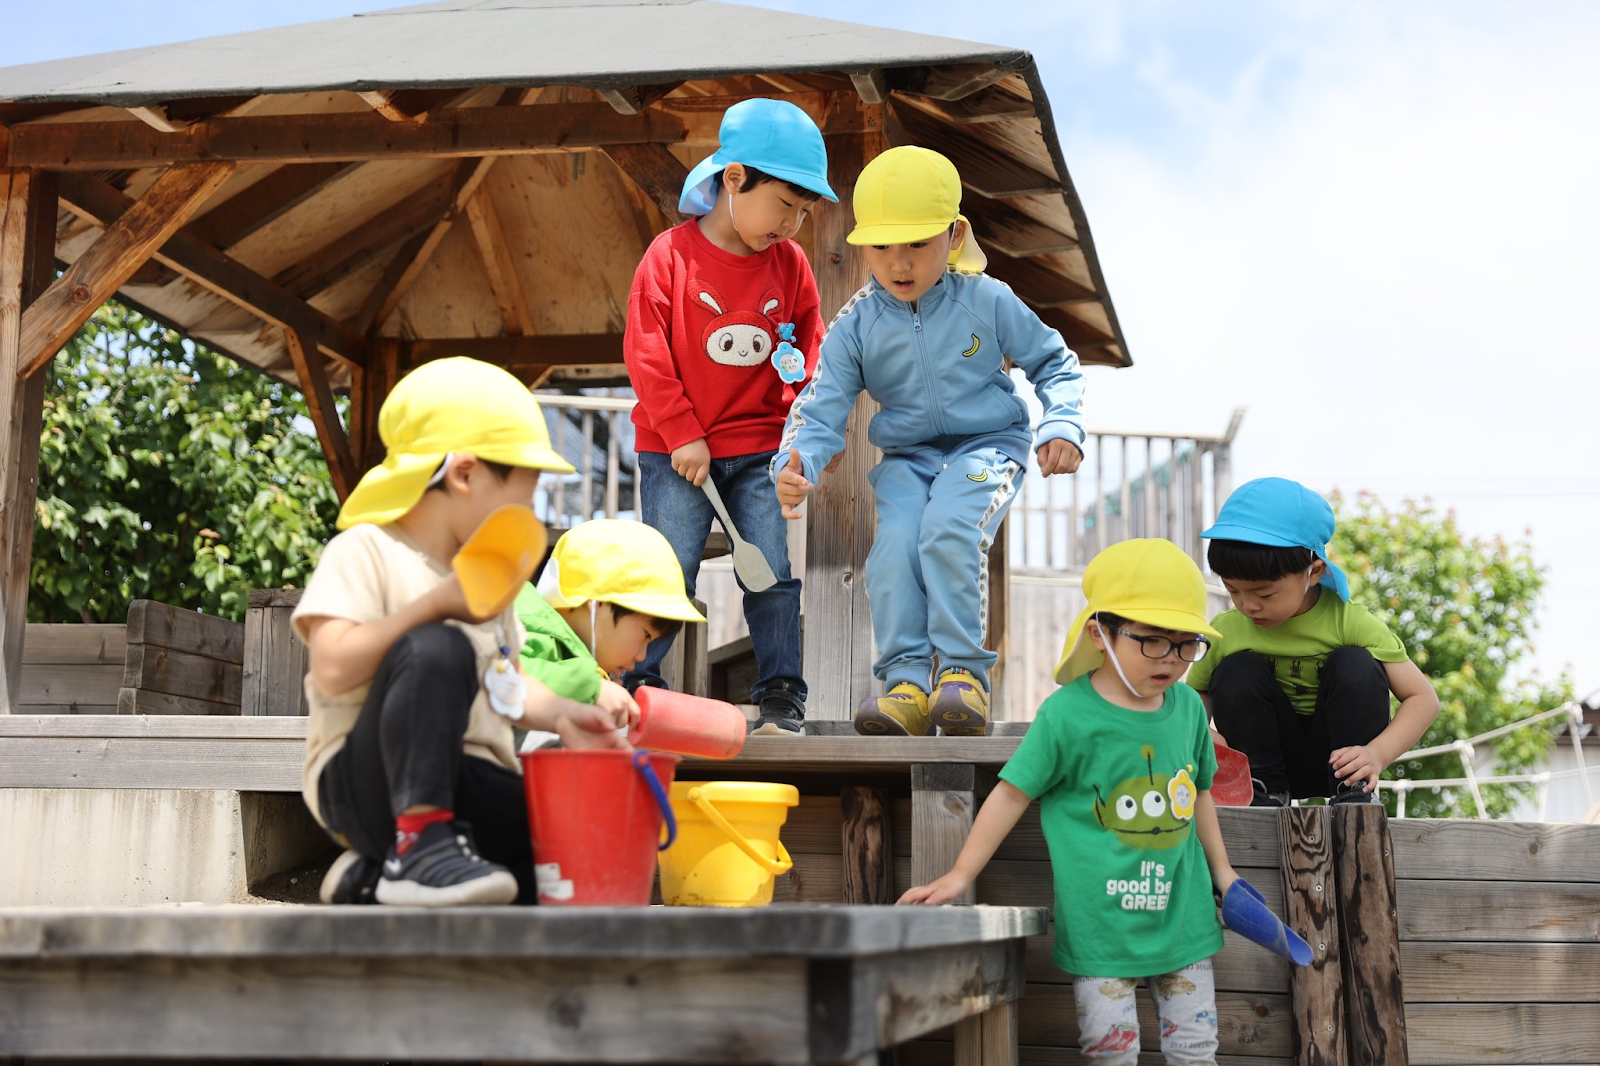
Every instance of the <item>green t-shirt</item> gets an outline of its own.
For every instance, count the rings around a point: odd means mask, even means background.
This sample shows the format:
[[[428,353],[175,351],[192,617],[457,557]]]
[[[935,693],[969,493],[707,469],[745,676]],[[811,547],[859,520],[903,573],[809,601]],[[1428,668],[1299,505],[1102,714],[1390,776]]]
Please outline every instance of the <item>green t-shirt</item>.
[[[1272,664],[1278,682],[1297,713],[1307,715],[1314,713],[1322,671],[1329,653],[1340,647],[1362,647],[1381,663],[1405,662],[1408,657],[1402,642],[1363,606],[1341,600],[1335,593],[1322,588],[1316,603],[1308,611],[1273,628],[1259,627],[1236,609],[1220,613],[1211,623],[1222,635],[1204,659],[1190,667],[1184,681],[1198,691],[1208,691],[1213,671],[1225,656],[1246,650],[1260,654]]]
[[[1041,825],[1051,858],[1055,887],[1056,965],[1075,975],[1131,978],[1172,972],[1221,950],[1223,939],[1209,869],[1193,819],[1198,790],[1209,789],[1217,765],[1204,706],[1190,687],[1173,685],[1160,709],[1147,713],[1118,707],[1097,694],[1087,674],[1048,697],[1000,777],[1040,801]]]
[[[540,681],[557,694],[582,703],[593,704],[598,696],[603,675],[590,650],[555,609],[541,596],[533,585],[529,584],[518,594],[514,605],[515,611],[527,632],[520,656],[524,672]]]

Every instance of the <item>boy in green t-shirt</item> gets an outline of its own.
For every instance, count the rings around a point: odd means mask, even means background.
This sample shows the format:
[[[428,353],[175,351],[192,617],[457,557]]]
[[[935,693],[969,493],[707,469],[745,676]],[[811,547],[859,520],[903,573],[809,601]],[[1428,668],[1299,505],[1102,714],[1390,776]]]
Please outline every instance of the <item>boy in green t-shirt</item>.
[[[1220,735],[1250,758],[1258,806],[1286,806],[1290,798],[1329,796],[1331,802],[1375,802],[1378,777],[1387,766],[1416,743],[1438,715],[1439,700],[1427,678],[1409,658],[1399,639],[1363,607],[1349,602],[1348,580],[1325,555],[1335,525],[1332,509],[1320,496],[1294,481],[1266,477],[1243,485],[1226,500],[1213,526],[1200,535],[1211,540],[1207,561],[1226,587],[1235,607],[1212,620],[1222,639],[1214,654],[1191,671],[1187,682],[1203,695]],[[1401,701],[1391,722],[1390,692]]]
[[[535,588],[526,585],[515,601],[516,614],[527,632],[520,656],[524,671],[560,695],[607,711],[617,720],[637,724],[638,706],[624,687],[612,679],[644,659],[651,641],[675,635],[684,621],[706,621],[687,596],[683,573],[669,542],[660,532],[644,523],[614,519],[584,521],[559,538]]]
[[[1178,682],[1189,664],[1202,659],[1215,632],[1205,621],[1206,588],[1198,567],[1170,541],[1124,541],[1102,551],[1085,570],[1082,587],[1089,604],[1073,623],[1054,678],[1064,686],[1045,701],[979,814],[952,871],[930,884],[908,890],[901,903],[941,903],[963,896],[1034,798],[1040,800],[1040,824],[1050,853],[1055,886],[1056,964],[1072,975],[1084,1058],[1132,1066],[1139,1054],[1139,1027],[1133,989],[1148,976],[1161,1020],[1161,1048],[1168,1064],[1215,1062],[1217,1023],[1211,956],[1224,945],[1213,892],[1224,893],[1239,878],[1226,853],[1209,787],[1217,764],[1204,708],[1193,690]]]

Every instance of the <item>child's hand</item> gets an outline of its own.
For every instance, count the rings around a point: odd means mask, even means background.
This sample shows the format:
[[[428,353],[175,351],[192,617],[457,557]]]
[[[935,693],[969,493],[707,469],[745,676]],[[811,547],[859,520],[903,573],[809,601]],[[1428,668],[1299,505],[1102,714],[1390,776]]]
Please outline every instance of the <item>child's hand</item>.
[[[711,458],[706,440],[702,438],[682,445],[671,452],[671,465],[674,470],[696,487],[702,485],[708,475]]]
[[[779,472],[776,484],[777,495],[781,505],[783,517],[791,520],[803,517],[797,509],[814,487],[813,483],[805,478],[803,465],[797,450],[791,449],[789,463]]]
[[[609,679],[603,679],[595,702],[596,706],[610,717],[616,729],[637,726],[640,719],[640,711],[636,702],[623,686]]]
[[[961,898],[972,886],[972,879],[953,870],[928,885],[918,886],[908,889],[896,903],[900,904],[939,904]]]
[[[480,624],[489,620],[495,615],[475,615],[470,610],[458,576],[453,572],[429,593],[432,598],[432,606],[440,620],[458,620],[473,624]]]
[[[1330,763],[1337,778],[1347,785],[1364,783],[1363,791],[1370,792],[1375,789],[1379,778],[1387,764],[1369,744],[1336,749],[1330,755]]]
[[[554,726],[565,747],[574,750],[597,749],[615,749],[631,751],[631,747],[611,716],[596,705],[578,704],[574,702],[571,708],[556,719]]]
[[[1077,446],[1064,439],[1059,438],[1048,441],[1038,448],[1038,461],[1041,472],[1046,477],[1058,474],[1070,474],[1077,471],[1083,459],[1083,454]]]

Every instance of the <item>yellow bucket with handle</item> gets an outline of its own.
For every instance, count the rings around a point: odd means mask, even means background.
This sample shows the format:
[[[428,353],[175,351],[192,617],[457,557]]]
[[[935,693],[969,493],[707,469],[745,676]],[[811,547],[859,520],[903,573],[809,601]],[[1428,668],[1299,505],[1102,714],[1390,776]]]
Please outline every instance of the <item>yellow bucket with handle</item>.
[[[790,809],[799,803],[797,787],[778,783],[725,781],[717,782],[675,782],[671,788],[671,805],[678,824],[678,840],[659,855],[660,890],[666,905],[740,907],[762,906],[772,901],[775,877],[788,872],[794,864],[778,835]]]

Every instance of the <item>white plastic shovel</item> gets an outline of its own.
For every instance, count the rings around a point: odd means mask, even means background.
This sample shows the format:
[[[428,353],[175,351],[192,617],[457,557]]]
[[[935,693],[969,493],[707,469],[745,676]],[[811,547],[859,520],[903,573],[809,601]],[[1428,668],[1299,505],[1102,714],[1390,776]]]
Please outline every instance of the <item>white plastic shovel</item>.
[[[735,572],[748,590],[757,592],[766,590],[778,582],[768,561],[760,549],[742,538],[735,527],[709,474],[701,485],[729,536],[732,547],[732,560]]]

